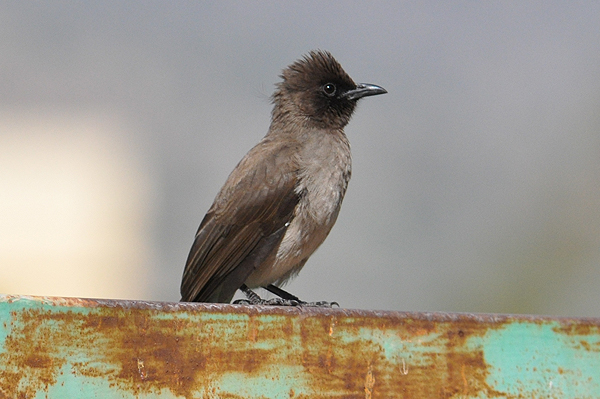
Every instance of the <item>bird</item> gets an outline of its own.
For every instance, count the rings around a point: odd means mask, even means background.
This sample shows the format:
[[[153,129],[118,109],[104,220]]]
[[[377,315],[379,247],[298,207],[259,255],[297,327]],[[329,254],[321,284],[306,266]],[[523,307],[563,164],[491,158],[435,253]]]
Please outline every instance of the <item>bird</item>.
[[[230,174],[199,226],[184,269],[180,291],[182,302],[230,303],[239,288],[248,298],[234,303],[262,305],[331,306],[336,302],[305,302],[279,287],[298,274],[309,258],[327,237],[337,219],[351,175],[351,156],[350,145],[344,130],[355,110],[358,100],[364,97],[388,93],[385,89],[377,85],[354,82],[331,53],[323,50],[313,50],[286,67],[282,72],[271,99],[273,104],[270,126],[266,135],[241,160]],[[278,297],[267,300],[260,298],[252,289],[263,287]]]

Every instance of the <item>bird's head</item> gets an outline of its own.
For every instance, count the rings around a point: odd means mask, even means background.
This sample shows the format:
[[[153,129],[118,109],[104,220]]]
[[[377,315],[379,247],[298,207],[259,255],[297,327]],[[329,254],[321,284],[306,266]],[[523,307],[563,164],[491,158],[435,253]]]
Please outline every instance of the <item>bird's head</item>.
[[[387,91],[381,87],[369,84],[356,84],[328,51],[312,51],[306,56],[290,65],[281,74],[282,82],[278,83],[277,88],[273,96],[274,107],[273,114],[274,121],[278,118],[288,119],[300,118],[309,124],[321,128],[330,128],[341,129],[348,123],[359,99],[363,97],[386,93]]]

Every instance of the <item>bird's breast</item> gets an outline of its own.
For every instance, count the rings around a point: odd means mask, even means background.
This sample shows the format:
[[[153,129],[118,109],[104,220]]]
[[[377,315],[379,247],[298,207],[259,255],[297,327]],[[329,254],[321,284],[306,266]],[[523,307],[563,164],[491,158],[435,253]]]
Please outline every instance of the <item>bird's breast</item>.
[[[294,221],[298,220],[301,225],[304,221],[321,229],[327,226],[331,227],[335,223],[351,174],[351,156],[349,143],[343,132],[336,131],[317,134],[303,146],[299,164],[299,177],[296,189],[301,198],[296,209]]]
[[[328,133],[319,135],[305,144],[298,155],[299,174],[296,189],[300,199],[277,252],[274,262],[271,266],[262,270],[257,270],[252,280],[263,280],[257,285],[262,285],[270,283],[281,283],[299,272],[307,258],[318,248],[328,235],[336,220],[342,203],[351,174],[351,158],[350,147],[345,135],[341,131],[334,134]]]
[[[245,282],[250,288],[272,284],[281,284],[298,273],[306,261],[327,237],[337,218],[351,174],[351,160],[350,145],[343,131],[335,131],[314,131],[301,142],[294,156],[297,169],[297,183],[295,189],[300,199],[294,210],[293,218],[288,222],[285,234],[275,254],[257,268]]]

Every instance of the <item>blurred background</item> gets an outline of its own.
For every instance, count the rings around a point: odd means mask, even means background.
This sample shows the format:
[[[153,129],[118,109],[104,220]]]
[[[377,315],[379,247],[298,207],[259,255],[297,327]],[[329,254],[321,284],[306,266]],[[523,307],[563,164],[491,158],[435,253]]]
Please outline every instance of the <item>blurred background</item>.
[[[390,93],[362,101],[346,132],[353,147],[353,175],[339,219],[328,239],[287,289],[306,300],[334,300],[348,308],[423,311],[530,313],[575,316],[600,316],[600,2],[529,2],[283,2],[112,1],[13,1],[0,4],[0,293],[178,301],[182,270],[198,225],[235,163],[267,132],[271,107],[269,99],[281,69],[312,49],[328,49],[356,81],[379,84]]]

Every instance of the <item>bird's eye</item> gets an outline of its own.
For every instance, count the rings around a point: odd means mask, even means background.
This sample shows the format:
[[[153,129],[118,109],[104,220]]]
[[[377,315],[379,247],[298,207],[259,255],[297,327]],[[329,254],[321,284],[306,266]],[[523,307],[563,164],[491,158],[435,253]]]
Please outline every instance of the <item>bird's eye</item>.
[[[322,88],[323,91],[326,95],[331,97],[331,96],[335,95],[336,91],[336,87],[335,84],[331,83],[326,83]]]

